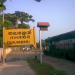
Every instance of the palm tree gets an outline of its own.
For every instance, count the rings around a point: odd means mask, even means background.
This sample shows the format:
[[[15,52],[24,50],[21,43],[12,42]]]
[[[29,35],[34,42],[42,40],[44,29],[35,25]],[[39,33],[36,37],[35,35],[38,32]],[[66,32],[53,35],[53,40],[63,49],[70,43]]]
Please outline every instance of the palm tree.
[[[2,4],[0,4],[0,12],[1,12],[7,8]]]
[[[3,15],[3,24],[4,22],[4,12],[2,11],[6,9],[6,8],[4,4],[7,0],[0,0],[0,13],[2,13]]]
[[[4,4],[7,0],[0,0],[0,13],[4,11],[3,10],[7,9],[6,8]]]

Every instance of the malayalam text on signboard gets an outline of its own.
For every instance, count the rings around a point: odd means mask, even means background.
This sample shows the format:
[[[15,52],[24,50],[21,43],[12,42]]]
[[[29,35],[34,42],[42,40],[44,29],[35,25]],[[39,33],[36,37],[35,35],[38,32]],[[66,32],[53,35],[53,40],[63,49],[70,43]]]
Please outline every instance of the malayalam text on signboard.
[[[23,45],[34,45],[32,46],[36,47],[36,42],[35,29],[15,29],[11,28],[13,29],[4,29],[4,43],[10,46]]]

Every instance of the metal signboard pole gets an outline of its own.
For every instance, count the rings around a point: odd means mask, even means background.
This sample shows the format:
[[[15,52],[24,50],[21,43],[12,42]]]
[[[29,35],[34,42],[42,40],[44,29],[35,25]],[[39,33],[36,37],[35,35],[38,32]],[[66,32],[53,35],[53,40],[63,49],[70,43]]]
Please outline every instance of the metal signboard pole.
[[[42,49],[42,45],[41,34],[41,32],[43,31],[39,30],[40,42],[40,62],[42,65],[42,58],[43,54]]]
[[[5,49],[4,38],[4,30],[5,28],[3,26],[3,64],[5,64]]]
[[[40,28],[39,33],[40,45],[40,61],[42,65],[43,55],[43,51],[42,46],[41,33],[43,29],[44,31],[47,30],[47,29],[49,25],[49,23],[47,22],[38,22],[37,24],[37,28],[38,26]]]
[[[4,61],[2,61],[4,65],[5,61],[5,48],[4,45],[5,47],[4,42],[4,28],[5,30],[4,23],[4,11],[3,14],[3,48],[2,59]]]

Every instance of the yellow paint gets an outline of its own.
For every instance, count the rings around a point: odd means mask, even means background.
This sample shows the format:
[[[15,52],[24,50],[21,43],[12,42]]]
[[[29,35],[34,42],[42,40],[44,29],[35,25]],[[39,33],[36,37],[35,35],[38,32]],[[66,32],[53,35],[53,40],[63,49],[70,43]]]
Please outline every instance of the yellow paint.
[[[15,29],[11,28],[13,29],[4,29],[4,43],[6,46],[10,46],[23,45],[34,45],[32,46],[36,47],[36,40],[35,33],[35,29]]]
[[[5,52],[6,50],[6,55],[10,54],[12,50],[11,48],[6,48]]]

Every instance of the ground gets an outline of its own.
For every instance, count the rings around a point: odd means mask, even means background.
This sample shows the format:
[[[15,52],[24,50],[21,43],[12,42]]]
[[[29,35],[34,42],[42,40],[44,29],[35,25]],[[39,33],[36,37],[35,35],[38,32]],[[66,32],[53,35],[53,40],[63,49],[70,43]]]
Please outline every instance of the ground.
[[[31,69],[26,61],[14,61],[16,62],[11,62],[4,64],[0,64],[0,75],[35,75],[35,72]]]
[[[69,61],[68,60],[60,59],[48,56],[43,56],[43,62],[47,63],[51,65],[55,68],[59,70],[62,70],[67,72],[67,75],[75,75],[75,62]]]
[[[30,67],[26,61],[14,61],[16,62],[13,61],[11,62],[9,62],[5,64],[4,65],[0,63],[0,75],[35,75],[35,73]],[[62,70],[67,72],[67,75],[75,75],[75,62],[67,61],[69,60],[60,59],[52,57],[48,56],[50,57],[46,56],[43,56],[43,62],[47,63],[51,65],[55,68],[59,70]],[[2,47],[0,50],[0,62],[1,60],[1,51]],[[31,58],[31,57],[30,56],[30,58]]]
[[[27,62],[22,60],[17,60],[19,61],[14,61],[10,62],[12,61],[5,63],[7,64],[4,64],[0,63],[0,75],[35,75],[35,73],[30,67]],[[67,61],[68,60],[58,59],[53,57],[43,56],[43,62],[47,63],[51,65],[56,69],[66,71],[67,73],[67,75],[75,75],[75,62]]]

